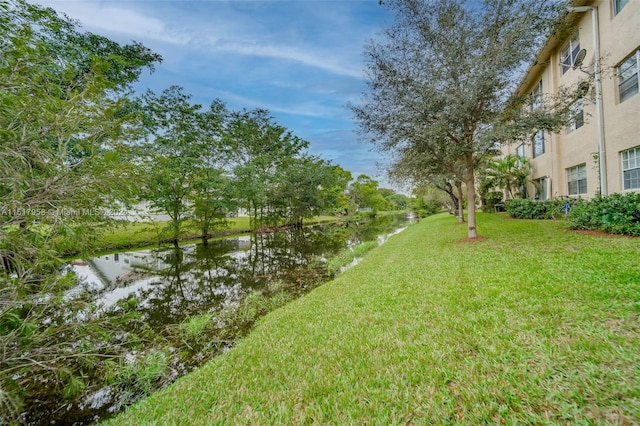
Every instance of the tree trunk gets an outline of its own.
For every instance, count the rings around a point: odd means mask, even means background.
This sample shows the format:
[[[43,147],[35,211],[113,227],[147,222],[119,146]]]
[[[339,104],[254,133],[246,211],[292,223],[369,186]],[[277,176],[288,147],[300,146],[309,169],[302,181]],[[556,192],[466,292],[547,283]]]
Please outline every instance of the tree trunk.
[[[457,201],[458,202],[457,211],[459,223],[463,223],[465,222],[464,217],[464,205],[463,200],[464,198],[462,188],[462,182],[458,181],[456,181],[456,188],[458,192]]]
[[[473,167],[473,160],[470,155],[467,159],[467,178],[466,182],[467,190],[467,199],[468,221],[468,238],[473,239],[477,238],[476,219],[476,208],[475,177]]]
[[[436,184],[434,186],[438,189],[448,194],[451,202],[451,207],[447,207],[449,214],[453,208],[453,213],[456,217],[460,218],[459,208],[460,210],[460,205],[458,201],[460,199],[455,194],[452,187],[451,183],[447,181],[444,186]]]

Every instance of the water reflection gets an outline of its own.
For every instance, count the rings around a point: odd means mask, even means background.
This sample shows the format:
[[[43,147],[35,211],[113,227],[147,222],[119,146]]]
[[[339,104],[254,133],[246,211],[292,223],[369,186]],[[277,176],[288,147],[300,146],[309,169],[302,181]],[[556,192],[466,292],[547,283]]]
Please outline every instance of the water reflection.
[[[134,298],[138,301],[135,309],[142,314],[151,327],[158,329],[167,324],[177,323],[194,314],[217,309],[236,302],[248,292],[266,287],[274,281],[283,281],[296,291],[301,292],[326,280],[327,276],[324,260],[351,246],[367,241],[374,240],[400,226],[404,216],[387,216],[382,218],[361,223],[336,224],[210,241],[208,245],[192,244],[177,249],[173,247],[103,255],[81,264],[72,265],[80,283],[76,291],[85,290],[106,309],[113,306],[121,299]]]

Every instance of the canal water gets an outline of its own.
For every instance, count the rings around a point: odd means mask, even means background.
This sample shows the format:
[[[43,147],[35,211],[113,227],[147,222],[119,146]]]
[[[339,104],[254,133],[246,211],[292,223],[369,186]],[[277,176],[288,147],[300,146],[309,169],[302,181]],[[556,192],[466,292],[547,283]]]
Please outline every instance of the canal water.
[[[175,324],[195,314],[221,308],[242,298],[249,292],[262,289],[270,283],[280,281],[288,284],[297,283],[294,287],[301,292],[329,278],[324,262],[341,251],[367,241],[378,241],[402,226],[407,221],[403,215],[383,217],[357,223],[349,222],[316,226],[271,233],[249,235],[210,241],[208,245],[188,244],[177,249],[170,247],[106,254],[84,261],[75,261],[71,266],[78,277],[79,285],[70,293],[86,291],[93,295],[95,301],[106,309],[124,299],[136,298],[136,309],[154,329],[167,324]]]
[[[105,254],[91,259],[74,261],[69,266],[76,274],[79,284],[66,295],[70,299],[87,293],[105,314],[124,304],[136,312],[148,327],[159,333],[198,314],[221,311],[236,306],[252,292],[268,289],[271,284],[278,282],[295,298],[331,279],[325,261],[341,252],[366,241],[381,242],[407,224],[406,215],[396,215],[356,222],[322,225],[271,233],[249,235],[210,241],[207,245],[187,244],[179,248],[167,247]],[[46,413],[30,413],[31,424],[88,424],[112,414],[134,400],[135,396],[124,402],[113,389],[103,388],[83,396],[83,400],[70,403],[53,411],[63,415],[52,415],[50,405]],[[189,367],[173,368],[182,375],[204,361],[195,356]]]

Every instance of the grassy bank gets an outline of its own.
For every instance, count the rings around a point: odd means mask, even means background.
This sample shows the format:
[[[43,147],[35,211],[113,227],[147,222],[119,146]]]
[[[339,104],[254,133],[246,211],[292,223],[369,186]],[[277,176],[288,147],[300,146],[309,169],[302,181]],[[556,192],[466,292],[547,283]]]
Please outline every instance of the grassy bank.
[[[97,238],[96,247],[96,252],[104,252],[117,249],[135,248],[156,245],[168,242],[165,235],[163,242],[162,229],[167,226],[167,222],[161,221],[156,222],[124,222],[107,230]],[[211,238],[232,235],[236,235],[246,233],[251,231],[249,217],[229,218],[227,226],[215,230],[211,232]],[[193,224],[189,223],[185,223],[184,228],[184,233],[181,240],[186,241],[200,238],[202,232]],[[304,222],[310,224],[330,222],[339,220],[341,219],[333,216],[319,216]]]
[[[450,216],[440,215],[421,221],[370,252],[360,264],[309,294],[267,315],[250,334],[232,350],[107,423],[112,424],[333,424],[526,423],[583,423],[617,424],[640,423],[640,240],[567,232],[560,222],[510,220],[502,215],[479,215],[479,230],[484,240],[471,243],[462,241],[467,231]]]

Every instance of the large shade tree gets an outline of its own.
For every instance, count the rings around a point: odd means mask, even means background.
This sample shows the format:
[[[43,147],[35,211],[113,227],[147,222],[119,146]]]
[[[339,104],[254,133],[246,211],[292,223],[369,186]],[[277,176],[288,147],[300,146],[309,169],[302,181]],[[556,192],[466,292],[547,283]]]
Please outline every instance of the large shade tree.
[[[476,174],[487,158],[493,155],[496,142],[528,135],[538,126],[546,126],[554,120],[539,123],[534,120],[508,128],[497,125],[505,118],[504,111],[518,81],[518,72],[531,61],[537,48],[556,22],[557,10],[556,1],[504,0],[465,1],[392,0],[384,3],[396,14],[396,22],[384,31],[379,41],[370,41],[365,51],[368,61],[368,87],[361,104],[351,106],[364,137],[384,152],[388,152],[400,159],[412,157],[411,167],[428,168],[434,175],[447,176],[465,183],[468,214],[468,238],[476,238]],[[399,166],[407,167],[407,163],[400,161]]]

